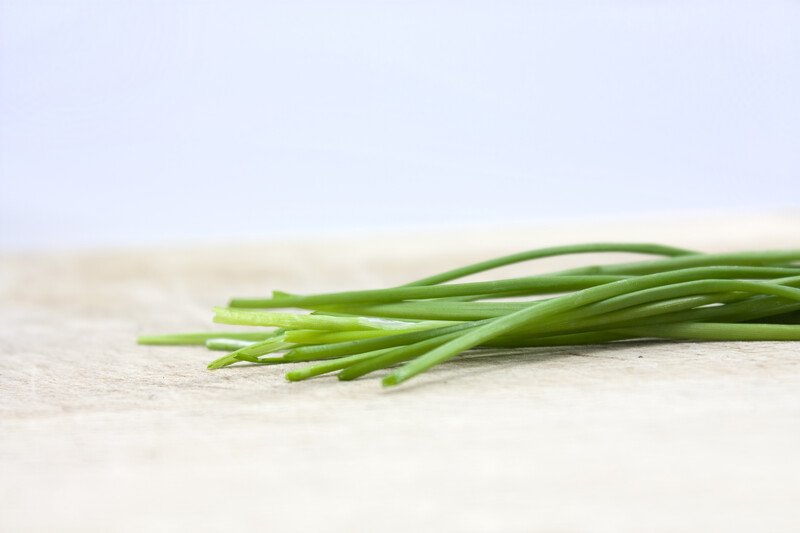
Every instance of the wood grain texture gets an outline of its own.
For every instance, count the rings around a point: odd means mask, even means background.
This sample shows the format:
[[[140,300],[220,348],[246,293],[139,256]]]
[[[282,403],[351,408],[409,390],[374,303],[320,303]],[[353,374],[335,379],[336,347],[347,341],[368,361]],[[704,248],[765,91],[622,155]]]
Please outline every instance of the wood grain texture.
[[[0,265],[0,528],[5,531],[400,531],[797,531],[800,515],[800,343],[635,343],[621,347],[530,349],[492,358],[469,358],[446,364],[396,390],[382,390],[374,377],[343,384],[329,377],[291,385],[278,367],[236,367],[211,373],[204,368],[211,354],[199,348],[141,347],[133,344],[137,334],[208,329],[212,306],[234,295],[260,295],[275,287],[300,292],[397,284],[467,262],[533,247],[598,240],[656,241],[710,251],[800,247],[800,214],[589,225],[512,228],[501,236],[489,230],[418,236],[414,234],[220,247],[4,255]],[[504,269],[510,275],[576,265],[573,257]]]

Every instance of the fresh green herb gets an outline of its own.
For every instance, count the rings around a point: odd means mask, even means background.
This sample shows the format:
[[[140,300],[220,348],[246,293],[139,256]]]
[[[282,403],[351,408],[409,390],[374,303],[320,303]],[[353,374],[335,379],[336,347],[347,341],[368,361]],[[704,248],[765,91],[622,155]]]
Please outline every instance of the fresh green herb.
[[[383,378],[383,385],[396,385],[469,350],[616,343],[637,339],[665,339],[699,341],[800,341],[800,250],[763,251],[716,254],[707,254],[654,244],[602,243],[547,248],[523,252],[461,267],[397,287],[305,295],[276,291],[268,298],[234,298],[227,307],[215,309],[214,322],[267,329],[250,332],[189,333],[139,337],[140,344],[179,345],[205,345],[208,349],[230,351],[207,366],[212,370],[243,362],[260,365],[312,362],[310,366],[289,371],[286,378],[294,382],[337,371],[340,380],[351,380],[380,370],[391,369]],[[662,257],[645,261],[593,265],[547,274],[482,282],[448,283],[457,279],[520,262],[563,255],[621,251]]]

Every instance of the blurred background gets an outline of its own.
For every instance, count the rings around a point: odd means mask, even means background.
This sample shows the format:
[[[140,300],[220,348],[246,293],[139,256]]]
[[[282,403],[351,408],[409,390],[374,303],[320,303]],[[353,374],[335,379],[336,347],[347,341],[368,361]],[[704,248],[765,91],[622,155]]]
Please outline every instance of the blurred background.
[[[800,1],[670,1],[433,2],[45,1],[0,0],[0,249],[9,250],[140,245],[444,227],[504,226],[546,220],[583,220],[706,212],[766,212],[800,207]]]

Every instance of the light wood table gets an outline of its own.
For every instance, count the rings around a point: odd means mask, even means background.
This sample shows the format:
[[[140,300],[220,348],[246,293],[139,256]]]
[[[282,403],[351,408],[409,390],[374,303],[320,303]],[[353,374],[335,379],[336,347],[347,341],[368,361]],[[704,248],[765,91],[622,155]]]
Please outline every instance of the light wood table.
[[[501,358],[454,360],[399,388],[384,391],[373,377],[345,384],[330,377],[292,384],[284,381],[281,367],[239,367],[211,373],[204,368],[211,355],[200,348],[140,347],[133,342],[138,334],[209,329],[211,307],[234,295],[262,295],[274,288],[303,292],[397,284],[471,261],[539,246],[601,240],[655,241],[712,251],[800,247],[800,214],[613,223],[603,222],[418,235],[411,234],[228,246],[2,255],[0,265],[0,531],[365,531],[797,531],[800,527],[800,343],[636,343],[618,347],[572,347],[521,351]],[[513,267],[502,272],[512,276],[575,265],[575,257]]]

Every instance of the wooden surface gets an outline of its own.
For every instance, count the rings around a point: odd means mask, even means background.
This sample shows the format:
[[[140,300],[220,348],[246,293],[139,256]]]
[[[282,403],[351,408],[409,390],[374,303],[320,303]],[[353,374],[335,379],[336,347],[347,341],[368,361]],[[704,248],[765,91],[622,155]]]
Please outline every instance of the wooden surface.
[[[466,359],[443,365],[403,387],[383,391],[374,377],[343,384],[329,377],[290,385],[279,367],[240,367],[211,373],[204,368],[211,355],[200,348],[140,347],[133,342],[137,334],[208,329],[211,307],[234,295],[260,295],[275,287],[298,292],[395,284],[471,261],[532,247],[598,240],[658,241],[712,251],[800,246],[800,215],[787,214],[765,217],[714,218],[664,222],[518,228],[503,235],[489,231],[386,238],[348,238],[229,247],[3,255],[0,271],[0,531],[234,531],[251,529],[273,531],[796,531],[800,522],[800,348],[798,343],[646,343],[617,347],[535,349],[489,359]],[[509,275],[574,265],[572,258],[504,270]]]

